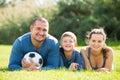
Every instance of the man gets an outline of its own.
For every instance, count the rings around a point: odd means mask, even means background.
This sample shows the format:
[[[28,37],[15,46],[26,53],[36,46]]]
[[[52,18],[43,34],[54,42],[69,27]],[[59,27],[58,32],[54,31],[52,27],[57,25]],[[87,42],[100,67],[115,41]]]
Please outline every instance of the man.
[[[52,36],[49,34],[48,33],[49,29],[49,25],[48,21],[44,18],[38,18],[34,20],[30,27],[30,31],[32,32],[29,32],[16,39],[13,45],[13,46],[10,57],[9,62],[8,68],[11,70],[19,70],[23,69],[28,70],[38,70],[38,66],[39,65],[37,65],[31,60],[30,59],[31,63],[27,63],[25,59],[23,59],[24,55],[29,52],[36,52],[40,54],[42,56],[43,60],[44,64],[43,62],[43,67],[40,69],[39,70],[44,70],[58,68],[59,66],[59,56],[60,58],[59,51],[59,47],[57,39]]]

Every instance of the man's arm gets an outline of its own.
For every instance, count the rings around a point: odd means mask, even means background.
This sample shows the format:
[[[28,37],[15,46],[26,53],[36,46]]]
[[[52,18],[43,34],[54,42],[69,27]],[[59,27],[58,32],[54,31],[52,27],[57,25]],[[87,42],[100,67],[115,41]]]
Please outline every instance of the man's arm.
[[[22,69],[21,64],[21,60],[23,56],[23,54],[21,52],[21,45],[19,40],[17,38],[13,45],[12,49],[9,60],[8,68],[11,70],[21,70]]]
[[[43,70],[52,69],[58,68],[60,63],[60,58],[59,47],[58,43],[54,43],[56,44],[50,44],[53,46],[50,46],[50,50],[47,57],[47,59],[46,63],[47,61],[46,66],[42,67]]]

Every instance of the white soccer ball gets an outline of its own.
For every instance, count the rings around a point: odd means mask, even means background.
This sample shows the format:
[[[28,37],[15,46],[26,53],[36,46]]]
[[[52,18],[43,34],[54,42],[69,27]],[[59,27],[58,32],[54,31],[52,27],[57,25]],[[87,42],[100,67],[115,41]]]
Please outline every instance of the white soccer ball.
[[[41,68],[43,64],[43,59],[41,55],[36,52],[29,52],[27,53],[26,53],[24,57],[26,60],[26,61],[30,63],[30,58],[36,63],[40,66],[38,67]]]

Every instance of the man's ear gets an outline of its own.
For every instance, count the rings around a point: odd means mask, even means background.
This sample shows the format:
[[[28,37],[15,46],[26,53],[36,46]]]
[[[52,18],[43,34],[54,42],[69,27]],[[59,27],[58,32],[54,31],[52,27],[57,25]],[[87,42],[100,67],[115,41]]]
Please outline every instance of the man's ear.
[[[31,24],[30,29],[31,32],[33,28],[33,27]]]

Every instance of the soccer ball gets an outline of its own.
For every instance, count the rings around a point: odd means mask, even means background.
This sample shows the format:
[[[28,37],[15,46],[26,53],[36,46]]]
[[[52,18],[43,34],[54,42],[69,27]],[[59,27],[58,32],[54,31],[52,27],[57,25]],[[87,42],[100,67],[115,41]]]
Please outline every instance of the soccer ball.
[[[30,63],[30,58],[36,63],[40,66],[38,67],[41,68],[43,64],[43,59],[41,55],[36,52],[29,52],[27,53],[26,53],[24,57],[26,60],[26,61]]]

